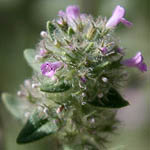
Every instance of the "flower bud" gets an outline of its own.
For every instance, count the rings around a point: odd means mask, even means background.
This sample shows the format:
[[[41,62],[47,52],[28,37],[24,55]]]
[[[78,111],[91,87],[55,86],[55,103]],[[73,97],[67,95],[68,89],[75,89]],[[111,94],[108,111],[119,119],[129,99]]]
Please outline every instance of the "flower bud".
[[[102,77],[102,81],[105,83],[109,82],[108,81],[108,78],[104,77]]]
[[[42,30],[40,34],[42,38],[46,38],[48,36],[47,33],[48,32],[43,31]]]

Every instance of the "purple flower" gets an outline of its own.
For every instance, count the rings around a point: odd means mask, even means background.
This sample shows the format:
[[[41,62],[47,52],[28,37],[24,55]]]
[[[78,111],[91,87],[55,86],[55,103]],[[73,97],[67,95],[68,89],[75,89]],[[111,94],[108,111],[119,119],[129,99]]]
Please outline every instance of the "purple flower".
[[[78,6],[71,5],[73,6],[68,6],[66,9],[66,14],[69,21],[73,21],[79,18],[80,16],[80,10]]]
[[[60,69],[58,68],[62,67],[63,63],[61,62],[51,62],[53,63],[49,62],[45,62],[45,63],[41,65],[41,70],[43,75],[49,77],[50,78],[56,73],[57,69]]]
[[[124,51],[124,49],[119,47],[116,49],[117,52],[123,55],[125,54]]]
[[[127,59],[121,62],[123,65],[130,67],[137,67],[139,70],[143,72],[147,71],[147,65],[142,61],[144,60],[142,55],[141,52],[138,52],[135,56],[129,59]]]
[[[128,27],[129,27],[133,24],[132,23],[128,21],[124,18],[123,18],[125,14],[125,9],[122,7],[118,5],[118,7],[117,5],[112,15],[108,21],[106,25],[107,28],[111,28],[115,27],[121,22]]]
[[[108,50],[107,49],[106,47],[102,47],[101,50],[102,53],[105,54],[106,54]]]
[[[57,21],[58,23],[62,25],[64,21],[68,23],[72,28],[76,30],[76,24],[80,23],[81,19],[83,21],[85,21],[86,15],[84,14],[80,14],[80,10],[78,6],[74,5],[69,6],[67,7],[65,12],[61,10],[58,12],[58,16],[60,17]]]
[[[117,50],[118,53],[123,53],[123,48],[118,47]]]
[[[40,52],[40,56],[44,57],[47,53],[47,50],[43,49],[41,49]]]
[[[87,80],[86,77],[82,76],[81,78],[80,76],[81,81],[84,83],[86,83]]]

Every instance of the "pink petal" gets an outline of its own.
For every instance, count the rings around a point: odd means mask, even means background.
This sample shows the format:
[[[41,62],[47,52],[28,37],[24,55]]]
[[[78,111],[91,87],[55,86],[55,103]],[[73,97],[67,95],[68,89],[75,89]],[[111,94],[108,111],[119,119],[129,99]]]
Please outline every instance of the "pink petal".
[[[121,18],[120,22],[122,22],[125,26],[130,27],[133,25],[133,24],[124,18]]]
[[[74,20],[80,16],[80,10],[78,6],[72,5],[73,6],[68,6],[66,9],[67,18],[70,20],[73,19]]]
[[[46,74],[44,75],[50,78],[55,74],[55,71],[52,70],[52,71],[44,73]]]
[[[43,49],[40,50],[40,55],[44,57],[47,53],[47,50]]]
[[[147,65],[144,63],[142,63],[137,66],[140,71],[145,72],[147,71]]]
[[[111,17],[108,21],[106,25],[106,27],[110,28],[113,27],[117,26],[118,22],[119,24],[122,17],[123,18],[125,14],[125,9],[122,7],[118,5],[118,7],[117,5]]]
[[[66,17],[66,13],[64,11],[60,10],[58,13],[58,16],[61,17]]]
[[[43,75],[49,77],[50,78],[56,73],[57,69],[61,67],[63,64],[64,63],[57,61],[59,62],[51,62],[53,63],[49,62],[45,62],[45,63],[41,65],[41,71]]]
[[[141,53],[142,52],[138,52],[132,59],[133,63],[136,65],[142,62],[143,62],[143,57]]]

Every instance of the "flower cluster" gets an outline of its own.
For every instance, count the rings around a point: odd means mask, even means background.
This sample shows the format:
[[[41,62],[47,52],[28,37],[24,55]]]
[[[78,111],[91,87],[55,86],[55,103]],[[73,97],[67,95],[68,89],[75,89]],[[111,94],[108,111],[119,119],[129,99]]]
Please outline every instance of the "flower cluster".
[[[10,106],[10,111],[23,121],[25,116],[28,120],[24,127],[21,131],[17,139],[18,144],[31,142],[48,135],[52,137],[51,140],[57,140],[53,143],[59,143],[60,149],[73,149],[71,150],[80,149],[91,149],[100,150],[105,142],[106,141],[106,135],[112,133],[117,123],[116,114],[116,110],[122,107],[128,106],[130,104],[121,95],[118,90],[123,84],[126,79],[126,67],[135,67],[144,72],[148,70],[140,51],[133,57],[129,59],[124,59],[125,53],[119,42],[118,43],[114,36],[114,30],[120,22],[129,27],[133,24],[124,18],[125,10],[121,5],[116,7],[111,17],[107,20],[101,16],[95,19],[90,15],[80,13],[79,7],[75,6],[68,6],[65,12],[61,10],[58,14],[58,18],[47,22],[46,31],[41,31],[41,40],[35,50],[31,49],[25,50],[24,55],[27,61],[34,71],[32,79],[25,81],[18,93],[18,97],[14,97],[7,94],[2,95],[7,107]],[[13,104],[19,104],[16,106],[11,104],[10,99],[16,100]]]
[[[69,6],[66,8],[66,12],[62,11],[63,10],[59,11],[58,16],[61,17],[57,20],[58,24],[64,25],[62,24],[66,23],[72,27],[72,28],[76,28],[76,24],[78,23],[82,23],[80,21],[84,19],[85,21],[85,14],[80,14],[80,11],[78,6]],[[120,22],[129,27],[132,26],[132,23],[128,21],[124,18],[125,13],[125,9],[122,7],[118,5],[115,9],[112,15],[109,20],[108,20],[106,24],[106,28],[113,28],[117,26]],[[147,71],[147,67],[145,63],[143,61],[143,57],[141,53],[142,52],[138,52],[133,58],[122,61],[121,64],[122,64],[129,67],[136,67],[143,72],[146,71]],[[48,77],[52,77],[56,71],[53,71],[50,72],[51,69],[47,69],[47,67],[43,67],[46,63],[41,66],[41,68],[42,74]],[[107,47],[102,47],[100,48],[102,53],[105,54],[107,53]],[[45,55],[47,51],[42,49],[40,52],[41,57],[42,56],[46,56]],[[120,47],[119,49],[118,47],[118,52],[122,52]],[[58,68],[56,66],[56,68],[55,70]],[[57,63],[56,64],[57,66]]]

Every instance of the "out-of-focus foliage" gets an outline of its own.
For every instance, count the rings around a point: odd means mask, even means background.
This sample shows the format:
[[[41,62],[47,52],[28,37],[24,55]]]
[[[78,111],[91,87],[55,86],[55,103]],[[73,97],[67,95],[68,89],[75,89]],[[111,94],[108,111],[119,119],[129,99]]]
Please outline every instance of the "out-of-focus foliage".
[[[133,1],[125,0],[60,0],[0,0],[0,91],[16,92],[19,87],[19,84],[26,78],[30,77],[31,71],[27,65],[23,57],[23,50],[26,48],[34,48],[39,39],[40,35],[39,36],[40,31],[45,29],[45,22],[53,18],[57,15],[58,10],[63,9],[68,5],[73,4],[80,5],[81,11],[92,14],[96,16],[100,14],[104,16],[110,17],[113,9],[118,4],[119,4],[125,7],[127,11],[127,16],[134,24],[132,28],[128,29],[124,28],[121,24],[117,32],[121,39],[121,43],[128,49],[129,56],[133,56],[137,50],[141,50],[144,56],[145,61],[149,67],[150,65],[149,57],[150,53],[149,49],[150,34],[149,36],[150,31],[149,27],[150,25],[148,4],[149,0],[131,0]],[[113,144],[109,146],[112,150],[118,144],[118,149],[135,150],[148,150],[150,146],[149,143],[150,134],[148,110],[150,108],[149,103],[149,84],[148,80],[150,73],[148,72],[144,74],[139,73],[135,70],[130,77],[127,86],[126,97],[133,99],[129,107],[121,110],[118,114],[118,116],[123,122],[122,128],[117,132],[120,134],[113,138]],[[18,146],[15,141],[17,134],[21,127],[16,122],[3,107],[3,106],[0,100],[0,150],[40,150],[42,149],[47,150],[51,149],[55,143],[51,144],[48,138],[37,143],[31,144],[24,146]]]

